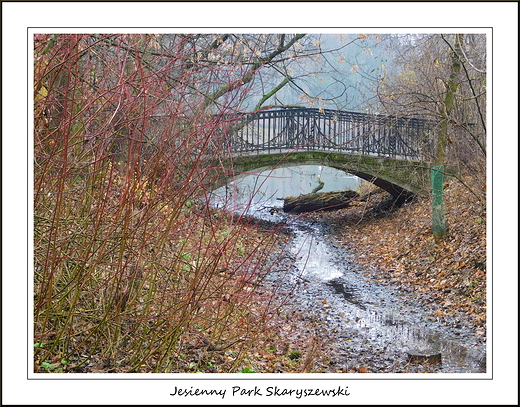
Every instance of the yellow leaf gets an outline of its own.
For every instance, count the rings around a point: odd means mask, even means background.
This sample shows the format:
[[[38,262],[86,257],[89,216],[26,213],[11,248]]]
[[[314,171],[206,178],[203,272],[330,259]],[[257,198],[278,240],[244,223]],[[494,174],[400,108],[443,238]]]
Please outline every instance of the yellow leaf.
[[[35,101],[39,101],[46,98],[48,96],[48,92],[44,85],[38,91],[35,97]]]
[[[43,97],[44,97],[48,96],[48,92],[46,88],[44,87],[46,86],[42,86],[38,92],[38,94],[42,96]]]

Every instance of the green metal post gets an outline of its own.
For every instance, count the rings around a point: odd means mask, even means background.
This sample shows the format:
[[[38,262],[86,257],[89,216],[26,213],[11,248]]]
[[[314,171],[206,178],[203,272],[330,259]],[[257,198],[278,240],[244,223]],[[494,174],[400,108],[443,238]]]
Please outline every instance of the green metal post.
[[[431,172],[432,198],[432,230],[435,241],[440,241],[446,236],[447,224],[445,216],[443,187],[444,183],[444,165],[441,165],[432,167]]]

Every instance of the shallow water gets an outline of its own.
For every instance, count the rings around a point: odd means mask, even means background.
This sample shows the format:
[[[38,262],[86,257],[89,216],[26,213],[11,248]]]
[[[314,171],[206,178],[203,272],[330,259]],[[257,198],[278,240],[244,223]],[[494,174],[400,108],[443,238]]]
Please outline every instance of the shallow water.
[[[264,171],[258,174],[244,176],[213,192],[213,205],[218,207],[271,221],[278,221],[283,219],[275,213],[271,214],[268,210],[272,208],[282,208],[283,204],[282,198],[289,196],[296,196],[312,192],[313,189],[319,185],[318,176],[324,184],[320,192],[326,192],[340,190],[356,190],[366,181],[330,167],[314,165],[302,165],[298,166],[287,167]]]

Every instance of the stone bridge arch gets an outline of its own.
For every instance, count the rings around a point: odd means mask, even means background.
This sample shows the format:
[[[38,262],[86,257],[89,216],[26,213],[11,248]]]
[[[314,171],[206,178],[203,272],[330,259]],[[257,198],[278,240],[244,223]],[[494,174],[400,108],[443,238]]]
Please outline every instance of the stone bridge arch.
[[[238,176],[253,172],[260,172],[270,169],[301,165],[322,165],[334,168],[355,175],[372,183],[388,192],[401,204],[412,196],[419,195],[425,195],[429,193],[429,168],[425,163],[414,161],[376,156],[358,155],[336,152],[306,151],[297,152],[260,154],[238,155],[222,163],[228,174],[220,179],[217,187],[224,185]]]

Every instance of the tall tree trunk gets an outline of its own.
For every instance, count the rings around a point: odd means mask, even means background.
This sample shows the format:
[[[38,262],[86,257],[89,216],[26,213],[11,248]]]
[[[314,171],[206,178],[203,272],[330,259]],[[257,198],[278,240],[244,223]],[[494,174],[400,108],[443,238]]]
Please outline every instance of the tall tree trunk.
[[[463,34],[456,34],[454,38],[454,47],[452,47],[451,64],[451,71],[449,79],[446,85],[446,93],[443,104],[442,102],[439,109],[441,117],[437,142],[435,161],[435,165],[432,170],[431,180],[432,184],[432,227],[434,239],[438,242],[444,239],[446,235],[448,227],[445,215],[443,193],[444,174],[446,161],[446,150],[448,142],[448,133],[450,117],[454,104],[456,95],[460,82],[458,77],[461,67],[460,52],[460,44]],[[443,40],[449,44],[442,35]]]
[[[462,41],[463,34],[456,34],[454,40],[454,48],[452,49],[451,72],[446,88],[446,93],[443,104],[441,103],[439,110],[441,117],[437,142],[435,161],[435,165],[444,165],[446,162],[446,149],[448,141],[448,132],[450,115],[453,108],[456,93],[460,83],[458,76],[461,68],[460,51],[460,41]]]

